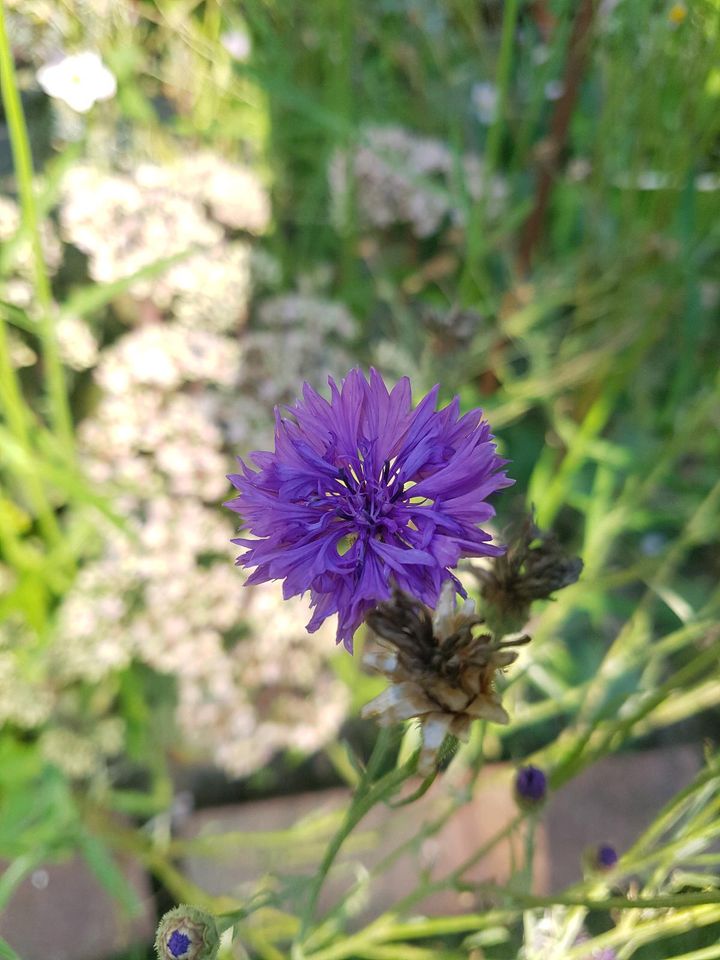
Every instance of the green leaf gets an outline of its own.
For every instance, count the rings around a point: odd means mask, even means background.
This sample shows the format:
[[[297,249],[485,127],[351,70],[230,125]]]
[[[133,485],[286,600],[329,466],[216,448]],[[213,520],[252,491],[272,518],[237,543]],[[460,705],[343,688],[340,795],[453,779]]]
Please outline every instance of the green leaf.
[[[44,859],[43,851],[37,850],[30,853],[26,853],[14,859],[4,870],[0,878],[0,910],[4,909],[16,889],[28,874],[34,870]]]
[[[13,435],[7,428],[0,426],[0,443],[6,458],[6,464],[9,469],[16,473],[21,483],[30,471],[53,485],[70,499],[78,503],[91,505],[101,512],[108,520],[124,532],[131,533],[124,518],[115,512],[108,497],[96,491],[79,470],[76,464],[69,463],[55,436],[40,426],[33,431],[34,444],[38,448],[39,456],[31,456],[26,449],[21,446]]]
[[[0,300],[0,308],[5,314],[8,320],[15,326],[37,336],[39,333],[38,325],[29,316],[27,312],[14,304],[4,300]]]
[[[158,277],[174,265],[203,250],[202,246],[195,245],[182,252],[153,262],[128,276],[106,284],[93,284],[80,287],[70,294],[60,310],[60,316],[76,316],[85,317],[103,308],[117,297],[125,293],[138,281]]]
[[[0,958],[4,958],[4,960],[21,960],[20,956],[12,948],[4,939],[0,937]]]
[[[102,842],[88,833],[82,832],[77,839],[80,851],[91,869],[99,881],[112,897],[120,903],[129,916],[138,915],[141,911],[141,904],[136,892],[115,862],[107,848]]]

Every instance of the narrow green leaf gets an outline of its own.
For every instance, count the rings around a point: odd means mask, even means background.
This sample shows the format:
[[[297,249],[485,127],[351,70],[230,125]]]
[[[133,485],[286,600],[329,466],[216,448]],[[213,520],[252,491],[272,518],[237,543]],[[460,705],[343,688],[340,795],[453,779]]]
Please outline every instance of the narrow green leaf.
[[[60,316],[76,316],[85,317],[105,307],[115,298],[125,293],[136,283],[141,280],[152,279],[161,275],[171,267],[203,249],[199,246],[192,246],[184,251],[156,261],[121,279],[105,284],[93,284],[80,287],[70,294],[60,309]]]
[[[0,957],[6,960],[21,960],[20,956],[12,948],[4,939],[0,937]]]
[[[139,915],[141,909],[141,905],[136,892],[117,865],[106,847],[101,841],[87,833],[81,833],[78,839],[80,850],[87,863],[101,884],[123,907],[129,916]]]

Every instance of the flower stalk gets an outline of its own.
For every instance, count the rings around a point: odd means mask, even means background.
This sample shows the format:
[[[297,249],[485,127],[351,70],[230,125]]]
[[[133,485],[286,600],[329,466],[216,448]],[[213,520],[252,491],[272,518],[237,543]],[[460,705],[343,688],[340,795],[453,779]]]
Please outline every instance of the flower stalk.
[[[388,800],[416,770],[418,753],[413,754],[403,765],[394,768],[375,781],[375,776],[398,739],[398,730],[382,729],[377,739],[367,765],[365,773],[354,794],[341,825],[327,847],[321,863],[313,878],[305,908],[302,915],[299,932],[293,947],[292,960],[298,960],[303,956],[302,945],[308,934],[316,912],[318,900],[328,875],[344,843],[356,826],[377,804]]]

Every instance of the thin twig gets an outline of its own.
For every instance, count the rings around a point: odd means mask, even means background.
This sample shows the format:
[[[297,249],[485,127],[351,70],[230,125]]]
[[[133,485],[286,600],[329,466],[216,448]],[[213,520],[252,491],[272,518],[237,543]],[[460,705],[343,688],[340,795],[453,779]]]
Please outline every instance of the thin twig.
[[[518,255],[518,267],[522,275],[529,272],[534,252],[543,235],[546,213],[553,185],[557,174],[558,162],[565,144],[585,67],[596,4],[596,0],[581,0],[577,10],[568,44],[568,51],[563,79],[563,91],[556,104],[550,127],[549,135],[537,146],[536,150],[539,166],[534,204],[521,232]]]

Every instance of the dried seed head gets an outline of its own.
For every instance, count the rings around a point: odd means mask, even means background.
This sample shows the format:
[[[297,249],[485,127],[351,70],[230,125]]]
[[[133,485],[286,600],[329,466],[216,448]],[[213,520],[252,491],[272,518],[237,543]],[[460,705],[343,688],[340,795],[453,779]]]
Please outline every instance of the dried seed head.
[[[574,583],[579,579],[583,566],[581,558],[567,554],[553,533],[539,530],[531,513],[524,516],[514,529],[504,535],[509,547],[503,555],[492,559],[487,567],[473,569],[481,582],[481,591],[488,620],[492,625],[519,629],[527,622],[531,603],[536,600],[549,599],[555,592]]]
[[[418,767],[420,775],[429,775],[434,768],[438,751],[447,733],[467,741],[472,720],[480,718],[503,724],[510,720],[494,688],[495,672],[514,662],[518,653],[507,648],[529,641],[528,637],[509,637],[497,642],[490,634],[473,635],[473,629],[484,621],[475,614],[474,604],[469,600],[457,611],[454,581],[444,583],[434,615],[424,604],[396,588],[390,601],[382,602],[368,614],[367,621],[376,636],[365,651],[364,662],[369,668],[386,676],[391,683],[382,693],[363,708],[362,716],[375,718],[384,727],[415,717],[421,721],[423,738]]]

